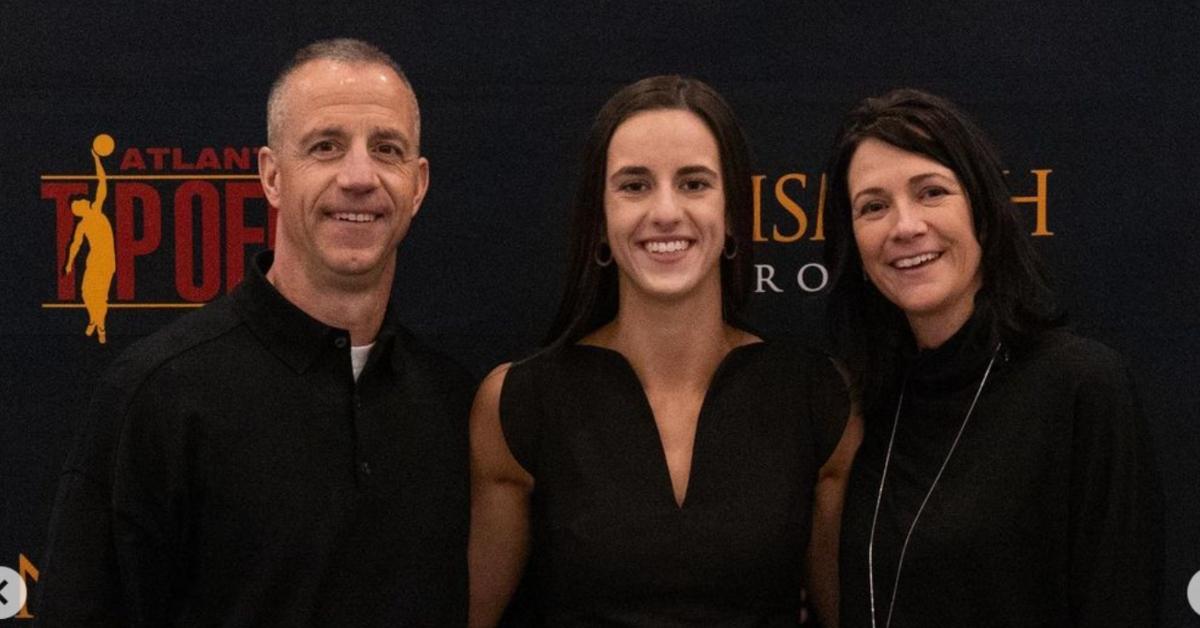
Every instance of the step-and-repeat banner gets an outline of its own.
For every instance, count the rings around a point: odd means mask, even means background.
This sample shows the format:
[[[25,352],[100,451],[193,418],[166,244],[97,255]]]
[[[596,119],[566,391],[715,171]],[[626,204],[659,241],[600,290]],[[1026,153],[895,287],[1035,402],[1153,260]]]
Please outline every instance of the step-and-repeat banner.
[[[950,97],[974,115],[1002,147],[1013,192],[1037,248],[1049,260],[1076,330],[1113,346],[1130,360],[1152,430],[1167,499],[1165,626],[1193,626],[1200,620],[1200,280],[1195,252],[1200,235],[1200,83],[1196,74],[1200,12],[1195,3],[1098,4],[1058,7],[1037,3],[899,3],[885,8],[836,2],[747,3],[657,2],[524,3],[486,9],[449,2],[341,5],[310,0],[279,11],[253,6],[98,3],[61,9],[29,1],[5,8],[0,46],[0,495],[0,567],[16,572],[34,593],[58,473],[96,379],[121,350],[175,318],[232,289],[255,252],[271,245],[275,219],[257,182],[256,150],[265,140],[265,98],[272,76],[299,46],[321,37],[356,36],[383,46],[406,68],[422,102],[423,150],[432,162],[432,189],[401,252],[395,297],[406,323],[478,373],[534,349],[556,308],[566,248],[566,216],[586,129],[602,102],[621,85],[651,74],[682,73],[710,82],[732,102],[753,144],[756,277],[752,321],[766,333],[819,336],[827,273],[821,262],[825,197],[824,155],[840,116],[858,99],[896,86],[915,86]],[[88,328],[89,310],[106,304],[104,333]],[[73,199],[101,200],[99,215],[72,206]],[[0,619],[18,626],[33,614],[24,607]],[[101,199],[93,150],[109,181]],[[107,293],[99,276],[113,272]]]

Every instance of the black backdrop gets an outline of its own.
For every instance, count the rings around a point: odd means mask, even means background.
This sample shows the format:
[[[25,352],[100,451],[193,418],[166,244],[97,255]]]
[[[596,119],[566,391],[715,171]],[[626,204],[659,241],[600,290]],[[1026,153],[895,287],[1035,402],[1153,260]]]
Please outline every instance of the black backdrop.
[[[1200,381],[1200,285],[1192,244],[1200,234],[1198,146],[1200,7],[1189,3],[1095,3],[929,2],[882,6],[841,2],[742,3],[654,2],[523,3],[512,7],[400,2],[341,5],[308,0],[278,9],[239,3],[102,3],[70,8],[30,2],[6,3],[0,33],[0,517],[0,565],[22,570],[33,588],[59,467],[98,375],[120,350],[184,312],[176,305],[228,290],[240,256],[259,249],[267,207],[243,177],[255,170],[224,158],[265,142],[264,97],[275,72],[297,47],[318,38],[348,34],[378,43],[404,64],[421,98],[424,150],[432,164],[432,190],[402,250],[395,294],[405,321],[478,373],[534,348],[555,308],[565,253],[566,210],[586,129],[599,106],[618,86],[649,74],[680,73],[701,77],[727,96],[742,119],[756,155],[763,240],[755,246],[764,278],[751,318],[768,333],[815,334],[820,327],[821,291],[819,220],[821,164],[836,122],[852,102],[891,87],[912,85],[946,95],[973,113],[998,141],[1027,214],[1037,248],[1051,261],[1076,328],[1119,349],[1133,364],[1158,453],[1167,499],[1165,626],[1191,626],[1200,621],[1184,592],[1200,565]],[[58,279],[72,223],[59,200],[93,172],[88,147],[101,131],[114,136],[118,148],[104,161],[110,175],[174,177],[113,180],[104,210],[116,227],[119,276],[112,293],[107,346],[84,336],[77,282]]]

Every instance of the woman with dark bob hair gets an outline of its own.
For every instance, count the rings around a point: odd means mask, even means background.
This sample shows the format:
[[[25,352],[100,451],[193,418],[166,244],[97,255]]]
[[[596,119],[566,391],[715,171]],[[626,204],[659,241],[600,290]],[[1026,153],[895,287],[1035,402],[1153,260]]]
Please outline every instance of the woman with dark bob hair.
[[[840,546],[841,620],[842,628],[932,626],[1151,626],[1157,617],[1161,560],[1160,501],[1146,433],[1126,365],[1109,348],[1066,332],[1044,271],[1017,217],[997,154],[978,127],[946,99],[903,88],[862,102],[844,118],[829,165],[826,260],[834,278],[829,301],[834,343],[861,394],[865,431],[847,490]]]
[[[666,626],[672,625],[789,626],[800,621],[806,562],[809,588],[828,615],[835,611],[836,560],[806,561],[808,551],[826,557],[834,554],[841,496],[853,451],[847,386],[825,355],[764,341],[738,321],[749,287],[752,191],[747,151],[741,130],[726,102],[705,83],[675,75],[643,79],[618,91],[599,112],[588,138],[574,212],[566,289],[545,349],[525,361],[500,366],[482,382],[471,416],[472,518],[469,553],[472,626],[495,625],[524,573],[539,623],[554,626],[593,625]]]

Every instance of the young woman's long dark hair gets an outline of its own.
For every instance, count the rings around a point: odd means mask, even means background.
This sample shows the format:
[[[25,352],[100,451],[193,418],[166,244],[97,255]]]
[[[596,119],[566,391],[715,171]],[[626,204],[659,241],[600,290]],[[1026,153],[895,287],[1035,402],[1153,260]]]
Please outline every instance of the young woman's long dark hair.
[[[633,115],[644,111],[669,109],[690,111],[702,119],[716,139],[724,189],[726,229],[733,242],[725,246],[737,250],[731,259],[723,256],[720,262],[723,317],[733,323],[747,299],[753,265],[751,241],[752,195],[749,156],[743,133],[730,107],[716,91],[701,81],[677,76],[655,76],[638,81],[619,90],[601,109],[594,122],[585,148],[581,175],[574,202],[566,280],[560,307],[546,339],[547,345],[571,344],[615,318],[618,306],[617,271],[615,264],[600,266],[596,261],[605,231],[604,194],[609,143],[617,127]]]
[[[898,89],[877,97],[866,98],[847,114],[837,134],[827,168],[829,189],[827,198],[825,260],[832,277],[829,298],[828,322],[834,349],[851,369],[868,413],[889,384],[898,378],[898,352],[910,336],[907,321],[900,309],[890,302],[865,278],[860,255],[854,236],[847,178],[849,163],[862,141],[872,137],[906,151],[926,156],[952,170],[965,190],[970,206],[974,231],[981,248],[982,285],[975,298],[975,308],[991,322],[993,335],[1017,351],[1037,332],[1061,323],[1064,317],[1055,302],[1048,275],[1022,227],[996,150],[981,129],[954,105],[942,98],[914,89]]]

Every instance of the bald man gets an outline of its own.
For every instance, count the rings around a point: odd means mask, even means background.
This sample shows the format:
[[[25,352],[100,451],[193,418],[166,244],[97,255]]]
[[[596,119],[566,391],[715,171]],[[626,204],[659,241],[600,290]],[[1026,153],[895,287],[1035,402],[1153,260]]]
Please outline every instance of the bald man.
[[[61,479],[42,570],[39,618],[42,626],[449,626],[466,623],[466,535],[469,510],[465,420],[472,386],[462,369],[414,340],[389,310],[398,247],[420,207],[429,183],[429,164],[421,155],[418,101],[402,70],[387,54],[360,40],[326,40],[304,47],[278,77],[268,100],[268,145],[260,151],[260,177],[266,197],[279,210],[274,250],[260,255],[235,291],[135,345],[117,361],[101,383]]]

